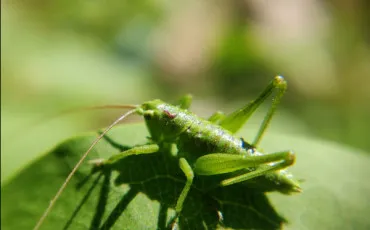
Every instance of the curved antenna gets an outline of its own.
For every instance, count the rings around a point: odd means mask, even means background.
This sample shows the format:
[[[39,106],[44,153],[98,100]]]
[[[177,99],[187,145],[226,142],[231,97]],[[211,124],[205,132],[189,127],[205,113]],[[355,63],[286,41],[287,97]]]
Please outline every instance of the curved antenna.
[[[40,121],[34,123],[32,126],[35,126],[46,121],[55,119],[56,118],[61,116],[70,114],[75,112],[79,112],[91,110],[110,109],[134,109],[138,107],[137,105],[102,105],[100,106],[90,106],[74,108],[65,110],[58,113],[54,115],[50,116],[45,119],[41,119]]]
[[[75,173],[82,163],[87,156],[96,144],[102,139],[105,134],[121,121],[127,117],[137,111],[135,110],[137,109],[132,109],[117,119],[96,138],[85,153],[83,155],[67,177],[65,181],[59,189],[54,197],[50,202],[48,207],[43,214],[39,220],[34,228],[34,230],[38,230],[50,212],[55,203],[58,199]]]
[[[67,114],[69,113],[82,111],[89,110],[107,109],[134,109],[138,107],[137,105],[102,105],[100,106],[89,106],[77,108],[67,110],[63,111],[57,115],[56,116]]]
[[[50,121],[61,116],[67,115],[75,112],[79,112],[91,110],[110,109],[134,109],[138,107],[138,105],[103,105],[101,106],[90,106],[74,108],[65,110],[58,113],[33,122],[27,126],[27,129],[21,132],[21,136],[23,136],[38,126],[42,124]],[[14,134],[17,133],[19,139],[19,132],[15,132],[14,133],[10,135],[16,135]],[[12,137],[16,140],[18,138]]]

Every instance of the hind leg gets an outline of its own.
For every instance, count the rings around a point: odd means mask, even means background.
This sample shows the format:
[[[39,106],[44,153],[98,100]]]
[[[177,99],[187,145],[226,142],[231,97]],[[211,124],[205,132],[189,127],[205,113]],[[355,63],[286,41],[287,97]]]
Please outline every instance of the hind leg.
[[[237,110],[225,117],[220,123],[222,127],[234,133],[238,131],[245,123],[258,107],[276,90],[276,94],[273,96],[272,103],[264,119],[261,124],[260,128],[252,144],[253,146],[257,146],[260,141],[263,134],[268,126],[277,106],[280,102],[287,88],[287,83],[282,76],[276,76],[265,89],[257,98],[257,99],[249,103],[243,107]]]

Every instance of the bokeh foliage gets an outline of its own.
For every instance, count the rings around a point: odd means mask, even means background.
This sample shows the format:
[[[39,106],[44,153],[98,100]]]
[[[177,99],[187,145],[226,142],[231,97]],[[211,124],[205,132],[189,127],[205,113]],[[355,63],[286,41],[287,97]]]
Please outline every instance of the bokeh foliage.
[[[205,116],[216,110],[230,111],[254,98],[275,74],[283,74],[290,86],[270,130],[334,141],[370,152],[369,130],[370,105],[370,61],[369,2],[364,0],[318,1],[274,1],[267,4],[260,1],[188,1],[184,2],[140,0],[134,2],[113,0],[105,1],[67,1],[9,0],[2,1],[1,30],[1,118],[2,122],[1,133],[1,182],[9,180],[33,160],[55,146],[60,141],[82,131],[93,130],[107,125],[120,111],[91,112],[65,116],[52,120],[53,115],[63,110],[83,106],[107,104],[133,104],[156,98],[171,102],[176,100],[180,94],[192,93],[196,100],[192,110]],[[255,126],[262,116],[262,112],[249,122]],[[355,155],[359,152],[351,149],[350,154]],[[312,164],[313,171],[319,166]]]

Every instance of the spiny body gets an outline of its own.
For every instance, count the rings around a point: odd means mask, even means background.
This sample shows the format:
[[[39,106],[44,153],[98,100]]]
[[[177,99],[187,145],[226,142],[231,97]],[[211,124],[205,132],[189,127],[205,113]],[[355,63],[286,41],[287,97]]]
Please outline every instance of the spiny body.
[[[149,128],[149,131],[154,142],[158,143],[165,142],[172,142],[176,144],[180,153],[188,152],[192,156],[196,158],[209,153],[219,153],[242,154],[246,155],[248,153],[243,146],[243,141],[239,138],[235,137],[232,133],[218,125],[202,118],[189,111],[164,102],[160,100],[154,100],[145,103],[142,105],[144,118]],[[160,127],[160,129],[152,129],[152,127]]]
[[[197,169],[197,159],[202,156],[213,153],[235,154],[245,156],[254,156],[263,155],[263,153],[257,151],[255,147],[251,145],[216,123],[208,121],[185,109],[169,104],[157,99],[142,104],[138,109],[138,113],[143,115],[150,133],[152,140],[160,145],[163,143],[172,143],[176,144],[178,151],[178,157],[182,157],[186,158],[190,165],[194,168],[195,174],[206,175],[208,174],[201,169]],[[287,170],[278,170],[263,175],[262,183],[280,192],[285,193],[300,192],[299,184]],[[239,175],[262,166],[258,163],[245,169],[242,165],[231,167],[224,173],[240,170]],[[295,155],[292,152],[290,156],[293,164]],[[219,164],[226,164],[220,160]],[[270,165],[274,165],[274,163],[266,163]]]

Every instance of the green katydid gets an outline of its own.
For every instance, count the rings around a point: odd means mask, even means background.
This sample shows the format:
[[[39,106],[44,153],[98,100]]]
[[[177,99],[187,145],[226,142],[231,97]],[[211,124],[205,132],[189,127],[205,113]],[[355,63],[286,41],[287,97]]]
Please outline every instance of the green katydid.
[[[160,149],[169,144],[176,144],[178,151],[177,156],[179,160],[179,165],[186,178],[186,183],[176,203],[175,210],[177,214],[172,227],[176,225],[188,193],[192,186],[194,176],[208,176],[224,174],[233,174],[228,178],[221,181],[218,186],[227,186],[237,183],[241,183],[254,178],[263,177],[275,185],[274,190],[287,194],[301,191],[299,183],[285,168],[293,164],[295,160],[295,154],[291,151],[285,151],[266,154],[257,151],[256,147],[260,141],[279,103],[287,88],[287,84],[282,76],[276,76],[257,99],[228,115],[218,112],[214,113],[209,119],[203,119],[188,110],[192,100],[190,94],[183,97],[175,106],[159,100],[152,100],[139,105],[121,106],[132,109],[116,120],[97,137],[73,169],[59,190],[38,222],[34,229],[38,229],[78,168],[92,149],[104,136],[108,131],[125,118],[135,113],[143,116],[150,134],[151,143],[126,150],[107,159],[97,159],[92,162],[97,168],[109,166],[131,155],[154,154],[158,153]],[[275,91],[271,106],[268,111],[253,142],[248,143],[235,135],[257,108]]]

